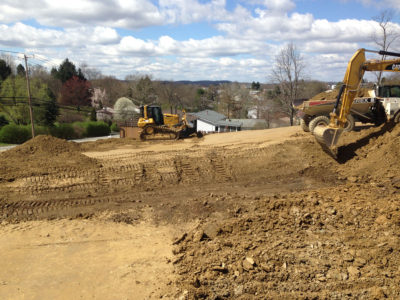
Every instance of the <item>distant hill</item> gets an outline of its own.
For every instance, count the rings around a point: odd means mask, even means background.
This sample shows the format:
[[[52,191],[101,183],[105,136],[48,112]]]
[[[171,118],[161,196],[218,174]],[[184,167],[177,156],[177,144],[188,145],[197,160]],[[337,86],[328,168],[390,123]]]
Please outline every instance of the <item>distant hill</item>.
[[[186,80],[183,80],[179,81],[173,81],[173,83],[183,84],[194,85],[206,86],[223,84],[228,83],[232,83],[232,81],[224,80],[215,80],[217,81],[207,80],[192,81]],[[170,82],[168,81],[163,81],[166,82]]]

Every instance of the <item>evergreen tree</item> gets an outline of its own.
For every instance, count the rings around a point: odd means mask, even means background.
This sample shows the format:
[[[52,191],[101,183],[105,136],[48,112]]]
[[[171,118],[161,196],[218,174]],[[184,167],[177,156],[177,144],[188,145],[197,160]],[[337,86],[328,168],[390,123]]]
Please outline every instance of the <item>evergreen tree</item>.
[[[11,68],[4,59],[0,59],[0,80],[3,81],[8,77],[10,76],[12,72]]]
[[[97,121],[96,109],[93,107],[91,111],[90,120],[93,121]]]
[[[20,63],[17,67],[17,75],[20,76],[25,76],[25,69],[23,65],[21,64]]]
[[[59,107],[56,100],[54,99],[50,99],[52,100],[47,101],[44,106],[45,111],[44,116],[44,125],[50,126],[54,126],[54,123],[59,115]]]
[[[67,82],[69,80],[75,76],[82,80],[86,80],[80,68],[77,72],[75,65],[66,58],[61,64],[58,69],[52,68],[51,73],[55,78],[59,79],[63,83]]]

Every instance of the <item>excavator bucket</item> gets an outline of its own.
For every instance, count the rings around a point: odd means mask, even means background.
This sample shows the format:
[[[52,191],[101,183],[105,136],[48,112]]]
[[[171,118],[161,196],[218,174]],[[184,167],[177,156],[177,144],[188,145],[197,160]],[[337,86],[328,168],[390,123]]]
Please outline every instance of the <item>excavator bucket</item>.
[[[338,153],[336,145],[339,139],[339,138],[343,131],[343,128],[333,128],[325,126],[318,126],[314,129],[313,133],[316,139],[323,149],[323,150],[336,159],[339,158],[337,157]]]

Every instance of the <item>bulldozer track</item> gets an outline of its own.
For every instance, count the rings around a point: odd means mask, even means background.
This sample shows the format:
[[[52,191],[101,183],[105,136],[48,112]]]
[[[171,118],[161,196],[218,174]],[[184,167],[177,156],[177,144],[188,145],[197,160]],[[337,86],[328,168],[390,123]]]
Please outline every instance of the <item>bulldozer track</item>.
[[[63,199],[39,201],[23,201],[7,203],[0,203],[0,219],[7,220],[17,220],[36,219],[42,216],[46,216],[49,213],[58,212],[72,208],[87,207],[93,207],[100,204],[110,203],[119,204],[117,203],[136,202],[135,197],[125,196],[109,196],[105,197],[99,196],[101,197],[83,198]]]
[[[168,138],[171,139],[178,139],[179,135],[182,130],[181,128],[177,128],[169,127],[164,125],[160,126],[152,125],[146,125],[148,126],[144,127],[139,137],[143,140],[147,140],[150,136],[152,140],[153,139],[158,135],[169,135]],[[151,128],[152,129],[152,133],[151,134],[147,133],[147,128]]]
[[[128,153],[116,156],[108,155],[97,156],[98,165],[87,169],[81,169],[77,167],[55,167],[42,169],[40,174],[32,174],[21,176],[9,182],[2,184],[3,195],[0,195],[0,220],[4,219],[19,220],[43,218],[50,215],[66,215],[89,209],[93,210],[105,203],[118,203],[135,201],[141,194],[156,191],[159,186],[173,189],[177,185],[192,185],[231,182],[236,180],[232,174],[232,165],[235,150],[228,153],[222,149],[215,149],[211,147],[202,151],[194,151],[189,149],[184,155],[178,155],[173,151],[154,152]],[[7,201],[9,195],[11,200],[14,194],[19,194],[19,200]],[[130,195],[127,191],[134,189],[136,195]],[[125,197],[111,196],[114,194],[124,194]]]

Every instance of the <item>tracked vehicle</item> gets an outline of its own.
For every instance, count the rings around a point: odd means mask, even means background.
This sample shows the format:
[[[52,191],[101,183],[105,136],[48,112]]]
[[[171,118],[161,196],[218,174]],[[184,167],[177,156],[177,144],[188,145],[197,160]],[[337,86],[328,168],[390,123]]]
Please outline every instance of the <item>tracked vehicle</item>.
[[[140,134],[140,140],[155,139],[178,139],[190,136],[190,135],[195,134],[199,137],[203,135],[199,132],[197,132],[197,124],[196,120],[194,121],[192,127],[187,120],[185,111],[183,111],[183,115],[181,121],[178,114],[163,114],[160,105],[144,105],[140,107],[140,117],[138,121],[137,126],[141,129]]]

